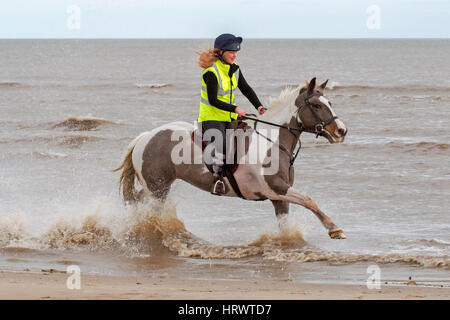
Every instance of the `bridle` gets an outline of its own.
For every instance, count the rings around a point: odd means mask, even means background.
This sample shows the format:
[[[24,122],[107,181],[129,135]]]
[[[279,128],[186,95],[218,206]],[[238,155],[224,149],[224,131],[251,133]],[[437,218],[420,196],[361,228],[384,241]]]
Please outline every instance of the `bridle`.
[[[301,144],[300,135],[302,131],[315,134],[317,139],[325,131],[325,127],[334,121],[339,118],[333,115],[328,119],[326,121],[322,121],[318,115],[313,103],[310,102],[309,99],[315,96],[323,96],[320,92],[316,92],[311,94],[304,98],[305,105],[297,106],[296,115],[295,115],[297,123],[300,124],[298,128],[276,124],[271,122],[265,121],[258,119],[245,116],[238,117],[244,119],[253,120],[254,122],[253,130],[259,135],[263,137],[270,142],[278,146],[280,150],[286,153],[290,158],[290,166],[292,166],[296,159],[298,155],[301,148]],[[298,140],[298,146],[297,150],[294,155],[290,152],[283,146],[265,136],[256,130],[257,124],[259,122],[286,129]],[[311,129],[304,126],[299,116],[300,109],[304,106],[308,107],[317,121],[317,123],[314,127],[314,129]],[[297,137],[293,131],[299,131],[300,133]],[[255,117],[257,116],[254,114],[248,114]],[[297,146],[297,142],[296,142],[293,149]]]
[[[318,135],[323,135],[326,126],[330,124],[338,118],[338,117],[331,114],[331,117],[324,121],[319,117],[316,110],[315,105],[308,100],[314,96],[319,97],[323,96],[323,94],[319,92],[315,92],[304,98],[305,105],[297,106],[297,111],[296,119],[302,128],[302,132],[303,131],[315,134],[317,139]],[[303,106],[308,107],[311,112],[315,118],[317,122],[313,129],[305,127],[300,119],[299,114],[300,110]]]

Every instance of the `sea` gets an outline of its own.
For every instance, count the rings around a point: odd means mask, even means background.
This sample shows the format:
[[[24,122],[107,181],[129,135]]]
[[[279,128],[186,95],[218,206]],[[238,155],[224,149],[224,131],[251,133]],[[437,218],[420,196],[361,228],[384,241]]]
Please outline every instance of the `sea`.
[[[212,195],[181,181],[175,181],[162,216],[155,214],[151,201],[137,205],[123,204],[118,187],[120,173],[111,171],[121,164],[129,143],[140,133],[174,121],[194,122],[198,116],[202,69],[197,66],[197,51],[209,49],[213,39],[129,40],[0,40],[0,271],[40,273],[49,269],[64,271],[71,265],[79,266],[81,274],[126,275],[161,278],[293,281],[311,283],[367,284],[375,278],[383,285],[405,285],[411,279],[424,286],[450,287],[450,39],[245,39],[235,61],[265,107],[287,87],[298,87],[315,77],[319,83],[329,79],[325,95],[349,131],[343,143],[331,145],[326,139],[306,133],[302,134],[302,148],[295,164],[295,188],[313,200],[348,235],[346,240],[331,239],[315,215],[303,207],[290,204],[289,233],[280,234],[271,201],[253,201]],[[254,106],[238,91],[237,104],[249,113],[255,113]]]

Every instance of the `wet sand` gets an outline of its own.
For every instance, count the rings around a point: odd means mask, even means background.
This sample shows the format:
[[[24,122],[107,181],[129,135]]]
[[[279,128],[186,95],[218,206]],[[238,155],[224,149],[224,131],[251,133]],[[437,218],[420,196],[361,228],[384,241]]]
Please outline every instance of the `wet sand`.
[[[0,271],[0,299],[108,299],[195,299],[206,300],[253,299],[270,300],[333,299],[369,299],[373,300],[392,299],[450,299],[450,287],[426,287],[418,285],[381,285],[381,289],[369,290],[365,285],[315,284],[293,282],[288,279],[281,281],[245,281],[217,280],[195,280],[125,276],[81,275],[81,288],[69,290],[66,285],[68,274],[48,270],[40,273]]]

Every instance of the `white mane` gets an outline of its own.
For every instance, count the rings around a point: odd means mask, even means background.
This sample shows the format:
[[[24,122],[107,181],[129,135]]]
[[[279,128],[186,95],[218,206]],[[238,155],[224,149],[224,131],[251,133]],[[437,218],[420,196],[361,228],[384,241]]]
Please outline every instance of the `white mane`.
[[[280,124],[289,120],[292,116],[296,108],[295,104],[295,100],[299,93],[300,87],[286,87],[280,93],[279,97],[275,98],[271,97],[269,101],[268,109],[264,115],[260,115],[258,118],[273,122]]]

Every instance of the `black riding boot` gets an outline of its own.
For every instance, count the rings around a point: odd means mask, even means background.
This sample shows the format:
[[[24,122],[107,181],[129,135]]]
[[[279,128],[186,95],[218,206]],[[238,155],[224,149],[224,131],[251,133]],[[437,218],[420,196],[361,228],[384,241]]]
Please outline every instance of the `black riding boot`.
[[[212,121],[202,121],[202,126],[203,138],[206,132],[206,131],[212,129],[216,130],[213,134],[208,137],[209,143],[214,143],[214,150],[212,156],[212,162],[213,176],[214,180],[211,193],[217,195],[222,195],[226,193],[225,186],[223,179],[223,168],[225,160],[226,140],[226,129],[228,125],[228,122]]]

